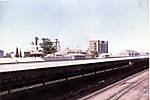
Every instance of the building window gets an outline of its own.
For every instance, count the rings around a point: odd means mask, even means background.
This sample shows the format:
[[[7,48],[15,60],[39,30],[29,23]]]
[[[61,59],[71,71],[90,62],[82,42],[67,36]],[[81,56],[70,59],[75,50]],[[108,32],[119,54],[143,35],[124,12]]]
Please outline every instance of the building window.
[[[96,51],[97,45],[96,47],[96,43],[94,43],[94,51]]]

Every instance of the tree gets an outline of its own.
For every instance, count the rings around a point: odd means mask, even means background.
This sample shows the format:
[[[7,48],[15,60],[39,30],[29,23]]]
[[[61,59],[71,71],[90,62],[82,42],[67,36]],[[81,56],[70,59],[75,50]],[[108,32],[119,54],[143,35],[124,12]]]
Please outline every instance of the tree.
[[[43,38],[42,41],[43,39],[43,43],[40,44],[41,48],[43,48],[43,53],[46,54],[50,54],[56,52],[56,47],[51,40],[47,38]]]
[[[95,56],[96,57],[100,56],[99,55],[97,51],[91,51],[91,54]]]
[[[17,46],[16,48],[16,52],[15,57],[19,57],[19,54]]]
[[[20,48],[20,52],[19,56],[22,57],[21,49]]]

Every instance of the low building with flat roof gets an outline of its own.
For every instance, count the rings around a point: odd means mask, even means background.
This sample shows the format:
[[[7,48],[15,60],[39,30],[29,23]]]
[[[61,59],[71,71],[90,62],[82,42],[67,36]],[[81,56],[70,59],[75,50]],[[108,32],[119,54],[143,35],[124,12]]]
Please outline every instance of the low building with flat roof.
[[[140,56],[140,53],[136,51],[132,50],[125,50],[121,52],[120,51],[119,56]]]
[[[0,58],[4,57],[4,51],[2,50],[0,50]]]

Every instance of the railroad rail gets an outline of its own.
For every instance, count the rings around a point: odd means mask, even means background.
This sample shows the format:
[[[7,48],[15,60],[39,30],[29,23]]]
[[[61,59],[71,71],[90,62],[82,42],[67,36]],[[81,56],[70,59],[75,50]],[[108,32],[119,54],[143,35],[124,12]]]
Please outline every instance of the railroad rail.
[[[114,84],[110,85],[109,86],[95,92],[90,94],[87,94],[87,96],[85,96],[77,100],[92,100],[90,99],[98,95],[107,91],[116,86],[121,85],[126,83],[126,81],[131,79],[135,77],[143,74],[144,73],[149,71],[149,69],[146,69],[142,71],[133,75],[118,82]],[[142,77],[137,80],[133,82],[135,83],[129,84],[122,89],[118,91],[116,91],[118,92],[112,95],[108,98],[106,99],[109,100],[118,100],[124,95],[132,89],[134,88],[141,83],[147,79],[147,77],[145,78]]]

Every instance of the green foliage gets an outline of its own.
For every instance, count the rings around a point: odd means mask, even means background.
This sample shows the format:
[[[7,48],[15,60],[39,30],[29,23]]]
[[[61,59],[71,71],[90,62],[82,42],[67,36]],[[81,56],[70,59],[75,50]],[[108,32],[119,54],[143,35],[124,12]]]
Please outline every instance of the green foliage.
[[[43,53],[46,54],[50,54],[56,52],[56,46],[52,44],[54,43],[50,40],[51,39],[46,38],[41,39],[43,40],[43,43],[40,44],[41,48],[43,48]]]
[[[96,57],[98,57],[99,56],[97,51],[91,51],[91,54],[95,56]]]
[[[22,57],[21,49],[20,48],[20,52],[19,56]]]
[[[19,57],[18,47],[17,49],[16,47],[16,52],[15,57]]]

